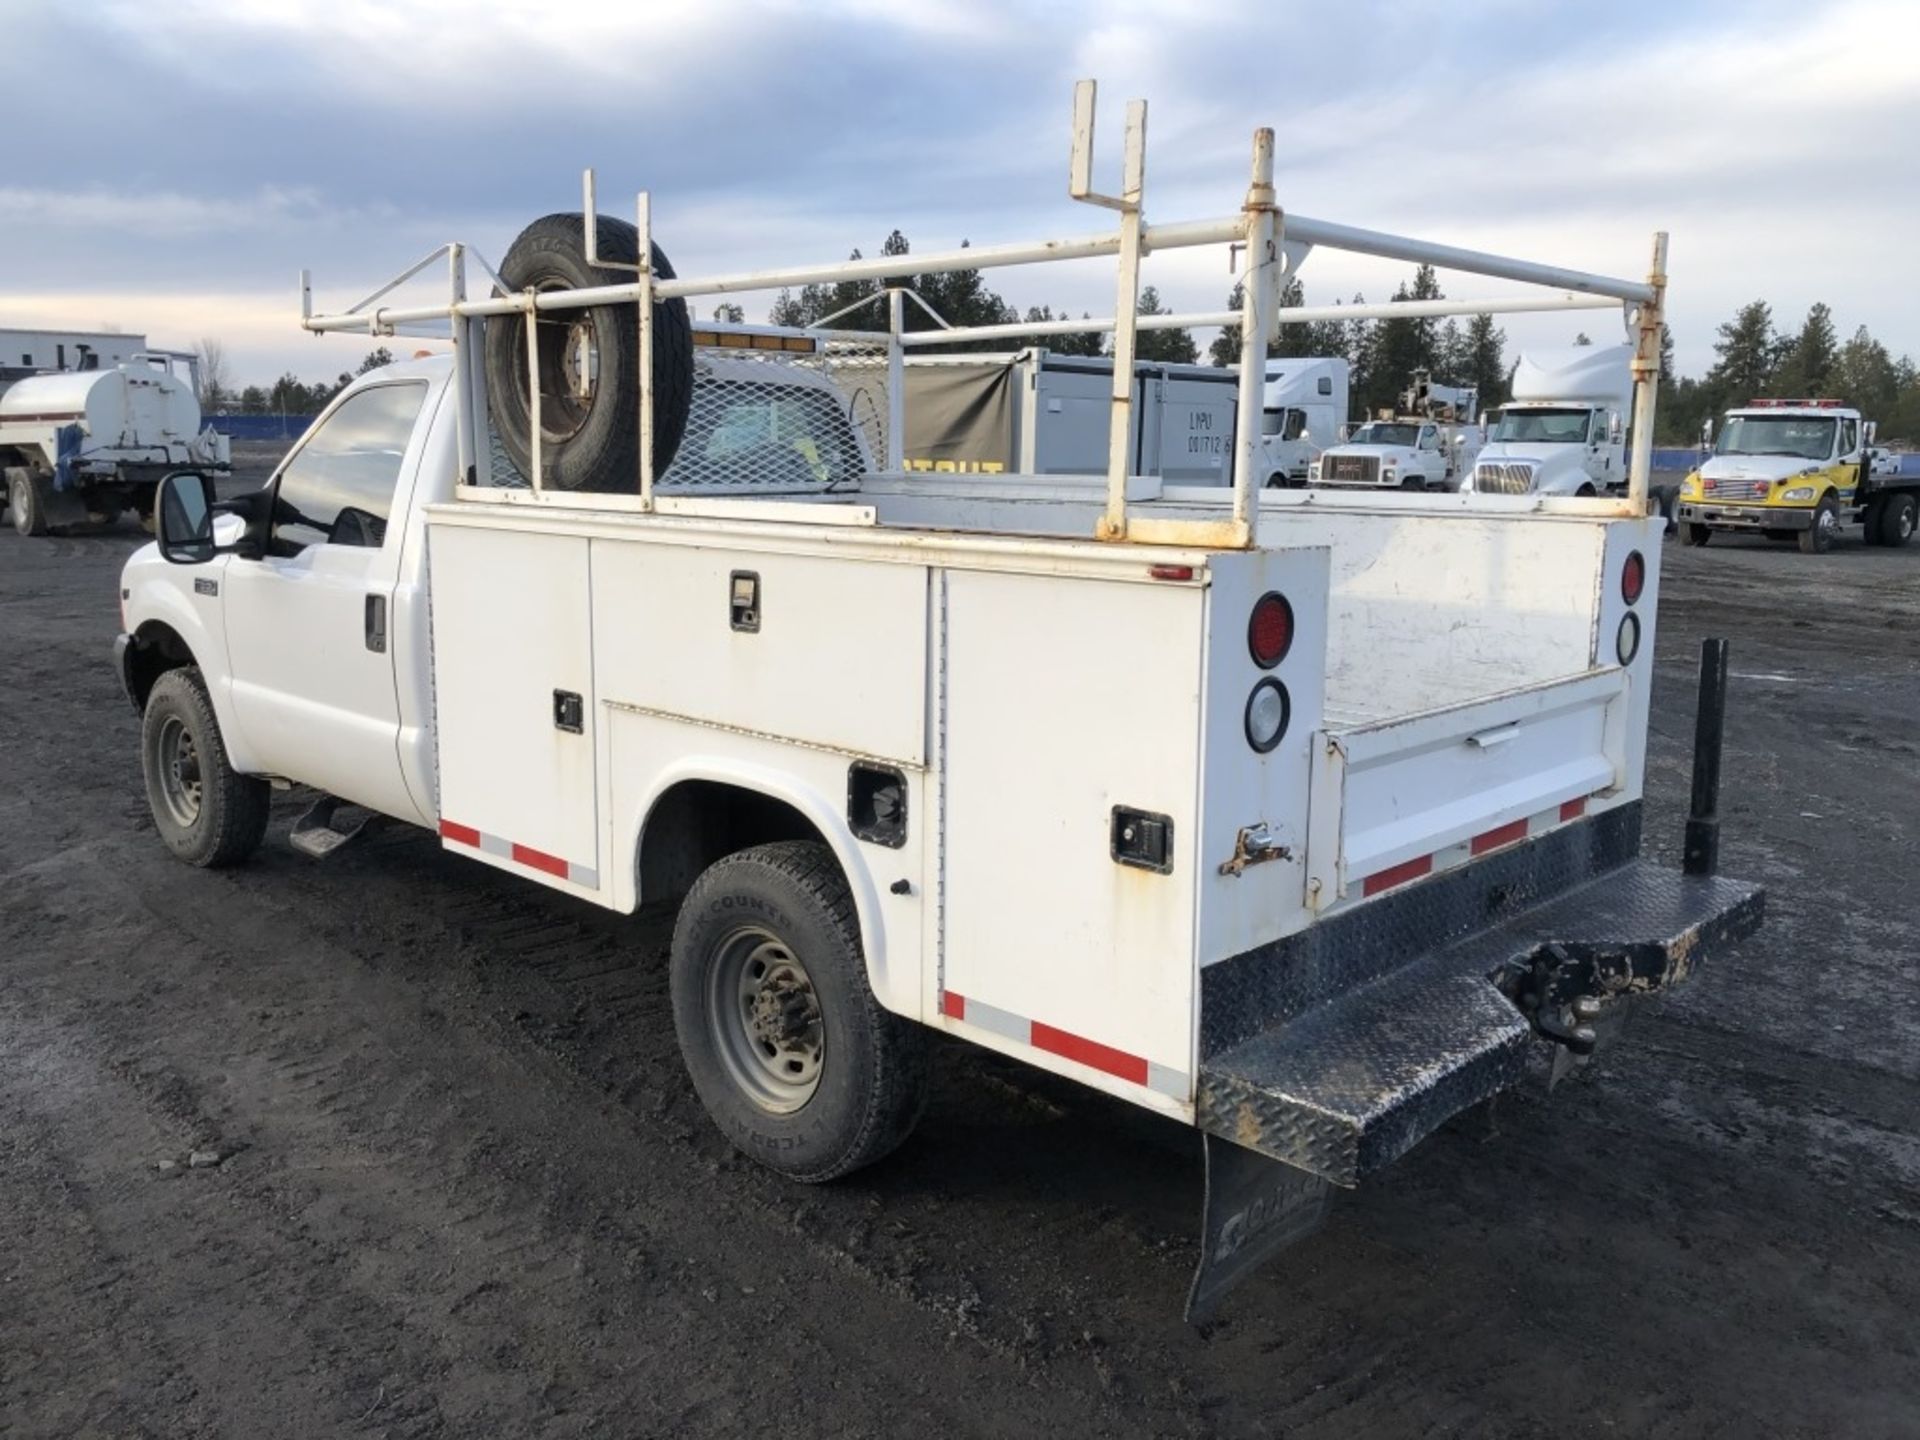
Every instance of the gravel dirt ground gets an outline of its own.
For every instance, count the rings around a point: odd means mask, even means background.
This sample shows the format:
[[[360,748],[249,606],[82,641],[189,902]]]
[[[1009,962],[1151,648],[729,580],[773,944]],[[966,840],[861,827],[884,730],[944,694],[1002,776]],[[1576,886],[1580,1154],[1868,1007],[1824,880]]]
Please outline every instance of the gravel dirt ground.
[[[1257,1275],[1204,1331],[1179,1319],[1198,1229],[1199,1144],[1189,1131],[995,1056],[943,1047],[930,1113],[896,1158],[831,1188],[794,1188],[735,1156],[708,1124],[680,1071],[665,987],[666,913],[614,917],[449,855],[429,835],[394,826],[318,865],[285,845],[301,796],[278,796],[268,844],[245,869],[202,874],[173,862],[153,835],[137,767],[136,722],[108,665],[118,566],[143,537],[130,523],[105,534],[28,541],[0,532],[0,723],[9,758],[0,827],[0,1432],[13,1436],[614,1436],[669,1433],[1440,1436],[1920,1436],[1920,937],[1912,884],[1920,854],[1920,553],[1843,544],[1823,558],[1753,540],[1666,552],[1647,820],[1652,848],[1675,858],[1685,803],[1698,639],[1734,640],[1724,869],[1770,885],[1770,918],[1759,937],[1639,1021],[1578,1083],[1443,1132],[1341,1204],[1326,1231]]]

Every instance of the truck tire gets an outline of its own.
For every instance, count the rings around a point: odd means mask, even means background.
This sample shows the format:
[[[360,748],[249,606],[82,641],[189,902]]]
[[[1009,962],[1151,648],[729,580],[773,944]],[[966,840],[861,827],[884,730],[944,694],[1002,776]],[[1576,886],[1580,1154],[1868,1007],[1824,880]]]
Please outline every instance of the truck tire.
[[[1815,508],[1811,523],[1807,529],[1799,533],[1798,541],[1801,552],[1809,554],[1823,554],[1830,549],[1839,527],[1839,512],[1837,503],[1830,493],[1821,499]]]
[[[1861,512],[1862,536],[1864,545],[1877,546],[1882,544],[1881,529],[1887,498],[1883,496],[1870,501]]]
[[[243,862],[262,842],[269,818],[270,788],[265,780],[240,774],[232,768],[202,676],[196,666],[169,669],[157,679],[149,693],[143,714],[141,754],[150,808],[160,837],[178,858],[201,868],[223,868]]]
[[[29,472],[23,468],[10,469],[7,494],[9,510],[15,531],[25,537],[38,537],[47,535],[48,527],[44,506],[38,488]]]
[[[1704,524],[1689,522],[1682,527],[1684,544],[1694,547],[1705,547],[1710,541],[1713,533],[1710,527]]]
[[[1878,527],[1878,543],[1890,547],[1904,547],[1912,537],[1920,520],[1920,497],[1912,492],[1890,494],[1882,503]]]
[[[568,491],[635,492],[639,484],[638,341],[633,303],[542,313],[539,334],[544,485]],[[581,215],[560,213],[538,219],[519,233],[498,271],[509,291],[588,287],[632,283],[633,272],[587,265]],[[653,306],[653,473],[658,479],[669,467],[686,425],[693,375],[691,328],[684,300],[674,299]],[[486,383],[494,426],[513,465],[531,480],[530,390],[523,314],[489,319],[485,339]],[[598,219],[597,253],[606,260],[632,265],[637,257],[637,230],[632,224],[601,215]],[[566,383],[568,355],[580,356],[589,344],[597,362],[585,395],[576,395]],[[651,251],[654,274],[672,279],[675,270],[656,244]]]
[[[677,1037],[694,1088],[718,1128],[742,1153],[791,1178],[810,1183],[829,1181],[885,1157],[907,1137],[924,1106],[927,1086],[927,1035],[919,1026],[881,1008],[868,982],[852,896],[831,850],[819,842],[789,841],[755,847],[720,859],[697,879],[680,910],[671,948],[670,984]]]

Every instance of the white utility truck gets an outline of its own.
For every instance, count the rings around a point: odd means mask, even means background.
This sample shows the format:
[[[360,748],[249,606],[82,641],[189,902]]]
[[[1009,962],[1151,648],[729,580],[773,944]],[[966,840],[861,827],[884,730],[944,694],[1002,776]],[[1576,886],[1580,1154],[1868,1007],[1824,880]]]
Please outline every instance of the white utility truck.
[[[1578,346],[1522,353],[1516,366],[1510,403],[1502,407],[1463,487],[1482,493],[1592,495],[1623,492],[1627,479],[1624,419],[1632,410],[1634,345]]]
[[[1417,370],[1391,413],[1384,411],[1325,451],[1309,470],[1308,482],[1316,486],[1443,491],[1457,489],[1472,460],[1479,432],[1472,427],[1478,412],[1478,389],[1434,384],[1426,370]]]
[[[149,520],[155,489],[162,477],[178,468],[225,469],[229,463],[229,439],[209,428],[203,431],[191,375],[178,372],[173,355],[143,354],[114,367],[33,375],[15,382],[0,394],[0,476],[5,480],[3,500],[21,535],[44,535],[51,528],[110,521],[130,507]]]
[[[340,394],[261,491],[218,502],[195,474],[163,484],[157,541],[126,565],[118,666],[140,713],[145,784],[159,838],[189,864],[233,865],[262,843],[275,782],[320,792],[292,839],[309,855],[337,853],[356,829],[346,806],[436,831],[449,851],[599,907],[681,899],[668,965],[676,1031],[695,1090],[739,1148],[795,1180],[826,1181],[882,1158],[920,1115],[930,1030],[997,1050],[1198,1129],[1209,1179],[1191,1312],[1203,1315],[1264,1256],[1315,1228],[1334,1192],[1383,1167],[1459,1112],[1519,1082],[1529,1054],[1565,1068],[1589,1052],[1623,1003],[1681,979],[1759,921],[1760,891],[1711,873],[1711,847],[1683,874],[1639,858],[1661,528],[1644,514],[1645,452],[1630,500],[1270,492],[1257,484],[1264,349],[1276,326],[1281,247],[1269,131],[1258,131],[1244,207],[1221,218],[1148,226],[1141,212],[1144,105],[1132,106],[1122,196],[1092,191],[1092,84],[1077,91],[1070,194],[1118,210],[1118,227],[1093,236],[914,256],[918,272],[1118,256],[1109,472],[1100,478],[924,473],[901,468],[904,355],[916,343],[1007,339],[1017,326],[933,332],[862,332],[729,326],[696,343],[687,298],[884,276],[897,259],[677,278],[652,244],[645,196],[634,223],[554,214],[523,231],[485,295],[467,296],[472,251],[454,244],[420,262],[452,271],[449,297],[304,316],[307,329],[383,335],[450,326],[455,353],[374,371]],[[1173,486],[1128,470],[1139,257],[1200,244],[1245,247],[1235,486]],[[1531,282],[1642,316],[1641,410],[1654,403],[1665,241],[1647,281],[1612,279],[1286,215],[1287,237]],[[703,388],[751,386],[721,366],[793,367],[839,391],[834,408],[760,389],[736,423],[686,428]],[[877,471],[852,476],[827,457],[878,414]],[[495,436],[529,485],[488,484]]]
[[[1111,420],[1114,365],[1110,357],[1065,355],[1029,347],[1013,354],[914,355],[906,364],[905,463],[909,470],[945,473],[1098,475],[1105,472]],[[1237,377],[1214,366],[1136,361],[1128,464],[1135,474],[1157,476],[1167,483],[1228,485],[1237,396]]]
[[[1307,484],[1313,464],[1336,438],[1349,419],[1351,362],[1341,357],[1268,358],[1267,362],[1259,469],[1266,475],[1265,484],[1272,488]]]

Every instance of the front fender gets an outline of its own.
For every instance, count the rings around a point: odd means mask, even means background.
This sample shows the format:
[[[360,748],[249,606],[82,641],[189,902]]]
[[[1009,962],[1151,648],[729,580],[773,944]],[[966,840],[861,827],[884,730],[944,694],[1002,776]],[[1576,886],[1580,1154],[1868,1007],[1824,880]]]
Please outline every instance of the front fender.
[[[135,644],[150,642],[154,626],[164,626],[177,636],[201,671],[231,764],[240,773],[258,773],[258,760],[246,747],[233,712],[222,601],[227,561],[224,557],[200,565],[174,565],[160,559],[156,545],[148,544],[131,556],[122,574],[123,612],[127,631]]]
[[[854,900],[870,984],[878,1001],[890,1011],[920,1019],[921,1005],[920,979],[912,948],[904,945],[902,963],[894,965],[880,893],[859,842],[853,836],[844,817],[844,794],[833,798],[788,770],[731,756],[708,754],[683,757],[656,774],[636,809],[637,818],[617,853],[630,861],[614,867],[614,907],[631,912],[639,904],[637,858],[660,798],[676,786],[694,780],[735,786],[786,803],[806,818],[836,855]]]

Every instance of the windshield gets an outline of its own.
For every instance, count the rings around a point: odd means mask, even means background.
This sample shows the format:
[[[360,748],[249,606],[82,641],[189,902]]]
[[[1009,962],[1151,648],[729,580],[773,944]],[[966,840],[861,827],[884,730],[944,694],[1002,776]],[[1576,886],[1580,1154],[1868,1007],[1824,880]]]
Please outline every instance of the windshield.
[[[1376,422],[1364,425],[1352,435],[1350,443],[1375,445],[1413,447],[1418,439],[1419,427],[1413,424],[1383,423]]]
[[[1586,442],[1593,411],[1584,408],[1544,408],[1510,409],[1503,411],[1489,438],[1497,442],[1524,442],[1558,444],[1582,444]]]
[[[1821,460],[1831,457],[1837,422],[1835,418],[1785,415],[1734,415],[1729,417],[1716,444],[1715,453],[1722,455],[1776,456]]]

